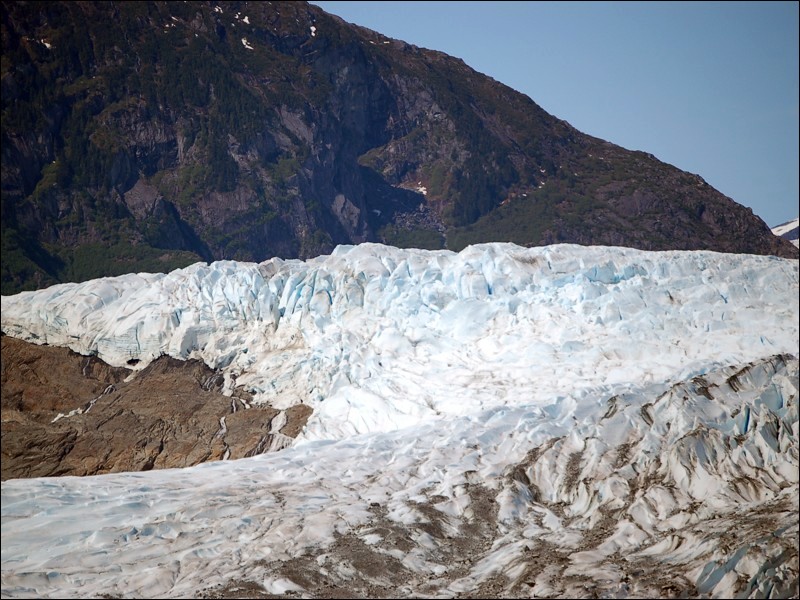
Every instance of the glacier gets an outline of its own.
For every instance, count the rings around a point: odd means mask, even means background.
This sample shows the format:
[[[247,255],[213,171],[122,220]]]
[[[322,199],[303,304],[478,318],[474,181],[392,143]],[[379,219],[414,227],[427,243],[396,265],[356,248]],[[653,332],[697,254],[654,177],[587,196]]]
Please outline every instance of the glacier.
[[[73,478],[10,480],[2,483],[2,597],[79,597],[112,594],[134,597],[183,597],[255,585],[259,593],[322,596],[337,588],[358,595],[453,597],[474,593],[507,597],[669,597],[782,597],[798,593],[798,261],[761,256],[564,245],[530,248],[492,242],[455,252],[400,249],[374,244],[338,247],[332,254],[305,261],[273,259],[262,263],[204,262],[167,274],[130,274],[2,297],[2,333],[32,342],[68,347],[136,372],[161,355],[200,359],[224,374],[228,394],[241,386],[259,403],[283,410],[302,402],[314,408],[305,429],[291,447],[276,453],[182,469]]]

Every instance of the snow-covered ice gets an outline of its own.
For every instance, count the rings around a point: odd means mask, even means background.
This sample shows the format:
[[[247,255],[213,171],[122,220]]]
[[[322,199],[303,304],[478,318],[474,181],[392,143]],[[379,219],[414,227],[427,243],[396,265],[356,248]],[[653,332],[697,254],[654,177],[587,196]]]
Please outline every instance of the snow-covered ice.
[[[794,229],[797,229],[800,224],[800,218],[796,218],[776,227],[772,228],[772,232],[776,235],[780,236]]]
[[[611,596],[668,595],[668,579],[686,593],[713,595],[774,593],[797,584],[797,554],[786,550],[798,531],[798,261],[770,257],[697,252],[646,252],[633,249],[563,245],[526,249],[510,244],[478,244],[461,252],[408,250],[367,244],[339,247],[330,255],[306,261],[273,259],[260,264],[225,262],[196,265],[167,274],[133,274],[2,297],[2,332],[34,342],[62,346],[137,370],[161,355],[200,359],[224,372],[228,391],[243,385],[255,400],[282,409],[303,401],[315,410],[293,448],[242,460],[203,464],[189,469],[75,478],[13,480],[2,483],[2,592],[4,597],[120,595],[182,597],[231,581],[254,581],[271,593],[318,594],[288,568],[312,557],[317,570],[341,581],[389,581],[360,569],[354,553],[337,553],[338,543],[357,544],[408,573],[393,595],[453,596],[475,591],[500,576],[506,594],[580,597],[587,578]],[[451,554],[448,545],[470,537],[487,543]],[[402,527],[404,544],[388,543]],[[631,582],[629,572],[653,573]]]
[[[796,218],[787,222],[777,226],[771,229],[773,234],[780,237],[786,237],[797,247],[800,243],[800,239],[798,239],[798,227],[800,227],[800,218]]]
[[[68,347],[120,367],[137,360],[139,369],[160,355],[202,359],[211,367],[224,369],[228,385],[244,386],[258,401],[282,408],[304,401],[316,410],[303,439],[335,439],[411,426],[433,417],[468,415],[478,410],[523,403],[541,405],[566,394],[576,403],[586,394],[604,395],[629,385],[681,380],[708,369],[710,363],[723,365],[743,363],[774,354],[796,351],[798,334],[797,262],[774,258],[710,253],[649,253],[630,249],[563,246],[529,249],[500,244],[475,245],[459,253],[404,250],[373,244],[337,248],[332,255],[307,261],[273,259],[260,264],[230,262],[202,263],[168,274],[134,274],[77,284],[66,284],[2,299],[2,328],[5,333],[30,341]]]

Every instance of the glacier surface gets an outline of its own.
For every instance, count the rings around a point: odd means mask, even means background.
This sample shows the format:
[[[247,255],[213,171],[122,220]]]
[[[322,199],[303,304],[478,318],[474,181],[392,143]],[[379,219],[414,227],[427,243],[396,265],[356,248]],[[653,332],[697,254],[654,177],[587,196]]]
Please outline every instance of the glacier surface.
[[[679,595],[778,597],[797,588],[798,416],[798,260],[704,252],[646,252],[633,249],[563,245],[527,249],[500,243],[472,246],[461,252],[404,250],[373,244],[338,247],[331,255],[308,260],[199,264],[167,274],[133,274],[2,297],[2,331],[17,338],[69,348],[136,371],[161,355],[201,359],[224,373],[228,393],[242,385],[255,400],[283,410],[302,401],[315,411],[293,448],[248,459],[200,465],[189,469],[92,477],[5,481],[2,485],[2,597],[122,595],[144,597],[181,597],[233,581],[255,581],[265,592],[325,595],[305,569],[356,592],[451,597],[479,591],[507,596],[583,597],[592,592],[621,597]],[[344,541],[388,565],[382,575],[360,567],[354,552],[337,552]],[[460,547],[469,532],[484,545]]]

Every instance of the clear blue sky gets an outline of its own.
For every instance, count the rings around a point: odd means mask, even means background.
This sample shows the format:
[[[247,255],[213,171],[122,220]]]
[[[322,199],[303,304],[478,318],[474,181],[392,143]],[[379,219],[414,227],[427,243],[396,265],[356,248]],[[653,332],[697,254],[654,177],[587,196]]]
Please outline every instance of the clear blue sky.
[[[348,21],[419,46],[439,50],[464,60],[469,66],[531,97],[538,105],[582,131],[628,148],[650,152],[661,160],[703,177],[706,181],[774,226],[798,216],[800,156],[798,3],[786,2],[395,2],[314,1],[317,6]]]

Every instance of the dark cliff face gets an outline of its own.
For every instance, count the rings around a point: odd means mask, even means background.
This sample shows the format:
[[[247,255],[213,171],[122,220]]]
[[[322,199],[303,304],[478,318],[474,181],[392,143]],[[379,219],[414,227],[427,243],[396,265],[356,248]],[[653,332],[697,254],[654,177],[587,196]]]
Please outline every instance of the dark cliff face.
[[[701,180],[643,153],[629,151],[581,133],[541,109],[533,101],[442,53],[421,49],[344,22],[302,2],[224,3],[48,3],[2,2],[2,293],[141,269],[163,271],[199,260],[232,259],[260,261],[271,256],[308,257],[330,251],[336,244],[378,241],[404,246],[459,249],[470,243],[509,240],[526,246],[564,242],[623,245],[649,249],[706,249],[797,257],[797,248],[775,237],[760,219]]]

